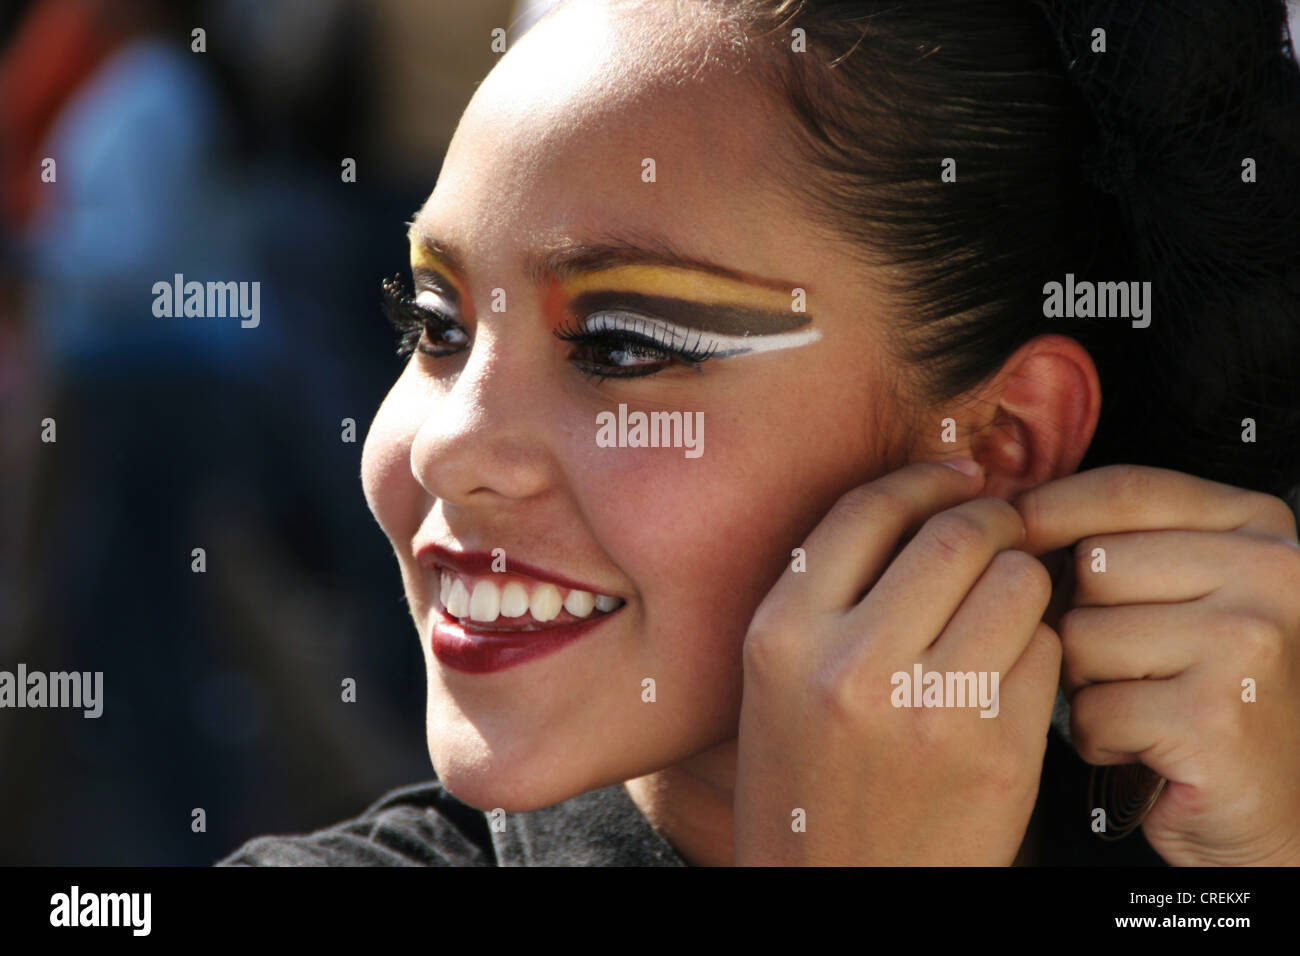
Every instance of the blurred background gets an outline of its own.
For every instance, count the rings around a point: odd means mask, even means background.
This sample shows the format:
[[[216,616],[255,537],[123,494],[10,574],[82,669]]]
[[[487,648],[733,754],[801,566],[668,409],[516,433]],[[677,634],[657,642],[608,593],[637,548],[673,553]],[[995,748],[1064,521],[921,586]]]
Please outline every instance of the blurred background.
[[[430,777],[424,737],[424,664],[390,547],[365,506],[358,472],[365,431],[401,365],[378,303],[380,278],[407,270],[405,224],[431,191],[456,122],[476,87],[497,60],[490,31],[502,26],[513,44],[550,4],[499,0],[0,0],[0,670],[104,672],[103,716],[86,720],[80,710],[0,709],[0,864],[207,865],[257,834],[306,832],[354,815],[390,788]],[[153,283],[187,280],[260,282],[260,325],[245,330],[236,319],[164,319],[153,316]],[[356,680],[356,703],[341,700],[344,679]],[[192,572],[192,550],[205,550],[206,572]],[[41,441],[46,418],[55,420],[55,442]],[[191,829],[196,807],[206,814],[206,832]],[[345,159],[355,160],[355,183],[343,180]],[[345,418],[355,421],[355,442],[343,441]],[[204,52],[193,51],[195,28],[204,30]]]
[[[402,363],[379,307],[379,279],[407,269],[406,223],[429,195],[460,113],[497,58],[490,31],[502,26],[513,44],[550,4],[504,0],[32,0],[0,3],[0,670],[103,672],[103,716],[86,720],[80,710],[0,709],[0,864],[207,865],[259,833],[306,832],[358,813],[388,789],[431,776],[424,738],[424,667],[394,556],[364,502],[359,473],[364,433]],[[260,282],[260,325],[244,329],[237,318],[155,318],[153,286],[178,274],[195,281]],[[192,572],[192,550],[205,549],[206,572]],[[341,700],[346,677],[356,680],[356,703]],[[42,441],[43,420],[55,420],[55,442]],[[205,810],[206,832],[191,828],[196,807]],[[344,160],[355,159],[355,182],[344,181]],[[355,442],[344,441],[344,419],[355,421]]]

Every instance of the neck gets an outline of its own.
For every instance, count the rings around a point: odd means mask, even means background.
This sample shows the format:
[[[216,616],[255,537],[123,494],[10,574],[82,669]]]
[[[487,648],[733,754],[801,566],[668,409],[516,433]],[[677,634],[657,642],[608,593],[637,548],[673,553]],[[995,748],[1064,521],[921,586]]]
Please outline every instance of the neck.
[[[693,866],[730,866],[733,862],[733,801],[737,750],[734,738],[678,764],[645,776],[626,781],[624,787],[639,810],[673,847],[681,858]]]

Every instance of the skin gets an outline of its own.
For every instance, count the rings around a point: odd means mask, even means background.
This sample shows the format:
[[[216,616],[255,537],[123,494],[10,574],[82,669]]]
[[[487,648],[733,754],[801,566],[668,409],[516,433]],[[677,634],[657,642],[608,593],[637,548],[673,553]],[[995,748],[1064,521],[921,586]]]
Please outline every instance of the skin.
[[[1101,765],[1143,762],[1170,782],[1142,827],[1153,848],[1172,865],[1300,865],[1300,706],[1300,587],[1300,551],[1293,512],[1281,499],[1163,469],[1114,466],[1081,473],[1028,491],[1015,502],[1026,523],[1025,551],[1042,555],[1072,541],[1072,593],[1057,624],[1063,648],[1062,686],[1072,704],[1071,737],[1084,760]],[[1107,572],[1094,571],[1096,548],[1106,552]],[[1246,677],[1257,686],[1255,702],[1243,701]]]
[[[414,354],[376,416],[363,451],[363,484],[370,507],[393,545],[428,669],[428,750],[439,779],[460,799],[481,809],[533,810],[618,781],[689,863],[1012,861],[1033,805],[1061,654],[1048,572],[1033,557],[1124,524],[1073,500],[1096,490],[1074,485],[1025,516],[1006,502],[1075,472],[1095,428],[1101,395],[1090,357],[1072,340],[1048,333],[1024,345],[979,391],[943,408],[923,401],[887,345],[894,305],[839,239],[820,232],[770,177],[781,112],[724,59],[699,67],[717,36],[696,5],[573,2],[541,22],[498,63],[471,100],[413,232],[438,237],[463,251],[456,315],[471,344],[446,358]],[[805,289],[820,339],[797,348],[721,359],[639,378],[591,380],[572,364],[573,347],[551,334],[572,288],[530,278],[523,259],[549,244],[613,234],[659,234],[692,255]],[[628,602],[615,620],[553,654],[495,674],[465,674],[439,666],[427,643],[439,582],[414,556],[427,543],[506,554],[582,581]],[[1205,788],[1214,755],[1196,764],[1197,810],[1163,817],[1180,862],[1228,841],[1247,855],[1294,844],[1295,761],[1274,771],[1265,835],[1243,831],[1231,787]],[[999,718],[968,721],[969,713],[885,708],[895,664],[929,659],[1003,673]],[[625,402],[630,410],[703,412],[707,439],[702,459],[686,459],[678,449],[596,447],[596,416]],[[1254,669],[1273,678],[1275,701],[1250,732],[1295,728],[1295,633]],[[1081,708],[1088,740],[1119,733],[1109,709]],[[957,813],[946,841],[921,838],[922,822]],[[934,463],[961,455],[980,463],[976,478]],[[1244,567],[1252,541],[1239,541],[1222,573]],[[808,832],[790,834],[792,807],[808,810]],[[958,420],[959,442],[938,441],[944,417]],[[789,570],[792,547],[806,546],[808,572]],[[1120,514],[1140,524],[1143,501],[1125,499]],[[642,157],[656,159],[657,183],[641,181]],[[642,702],[643,678],[656,680],[657,702]],[[507,291],[507,311],[491,311],[494,289]],[[1100,674],[1082,651],[1077,674]],[[1241,605],[1257,581],[1239,575]],[[908,757],[920,739],[932,760]],[[872,793],[870,832],[860,802]],[[964,787],[947,791],[955,767]]]

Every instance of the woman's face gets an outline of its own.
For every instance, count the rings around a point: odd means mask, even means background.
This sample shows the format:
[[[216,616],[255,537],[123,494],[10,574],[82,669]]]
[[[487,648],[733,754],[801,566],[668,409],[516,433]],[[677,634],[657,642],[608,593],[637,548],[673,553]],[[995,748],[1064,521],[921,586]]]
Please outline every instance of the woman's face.
[[[699,69],[711,31],[683,37],[699,5],[597,3],[580,0],[542,22],[505,56],[477,90],[454,136],[436,186],[411,228],[416,301],[443,305],[465,332],[439,344],[445,355],[413,354],[373,421],[364,451],[363,478],[368,502],[395,550],[428,669],[428,748],[439,779],[472,806],[525,811],[678,763],[735,737],[742,687],[741,645],[754,609],[791,560],[791,552],[840,493],[879,474],[900,431],[882,332],[888,317],[844,248],[817,234],[800,204],[770,176],[784,134],[778,107],[721,64]],[[515,561],[624,602],[569,641],[578,630],[567,612],[500,646],[547,646],[549,652],[523,660],[482,650],[497,639],[476,632],[518,624],[521,618],[455,624],[440,603],[444,551],[456,554],[505,552],[506,574],[482,567],[459,576],[469,593],[480,580],[534,599],[542,582],[511,568]],[[745,274],[732,281],[700,271],[586,258],[578,271],[534,275],[525,265],[554,249],[597,242],[641,246],[652,236],[684,255]],[[607,447],[598,416],[671,411],[702,427],[677,447]],[[554,335],[602,322],[714,354],[696,368],[610,339],[579,346]],[[481,617],[494,613],[486,589],[477,607]],[[438,258],[428,240],[455,256]]]

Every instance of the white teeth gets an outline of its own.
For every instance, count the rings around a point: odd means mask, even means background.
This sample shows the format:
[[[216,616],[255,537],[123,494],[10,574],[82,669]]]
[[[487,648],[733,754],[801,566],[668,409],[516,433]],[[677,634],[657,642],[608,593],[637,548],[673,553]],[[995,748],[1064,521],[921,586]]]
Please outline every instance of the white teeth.
[[[571,590],[564,601],[564,608],[571,614],[577,617],[586,617],[590,615],[595,606],[595,597],[589,592],[578,590]]]
[[[500,592],[496,584],[489,580],[483,579],[476,582],[470,601],[470,618],[476,621],[487,622],[495,621],[499,615],[500,607]]]
[[[500,612],[502,616],[509,618],[518,618],[529,611],[529,597],[525,588],[519,583],[511,580],[502,590],[500,604]]]
[[[587,618],[595,609],[606,614],[620,607],[623,602],[618,598],[577,589],[564,593],[552,583],[539,583],[530,594],[526,586],[517,580],[510,580],[502,588],[490,579],[474,579],[472,593],[464,579],[448,570],[440,573],[439,599],[448,616],[488,623],[499,617],[518,618],[530,612],[539,624],[557,619],[562,609],[579,618]]]
[[[468,590],[460,578],[456,577],[453,582],[444,606],[450,616],[459,618],[467,615],[469,611],[470,597]]]
[[[530,603],[530,610],[533,618],[539,622],[547,622],[557,617],[562,607],[559,589],[555,585],[548,583],[543,583],[534,590]]]

